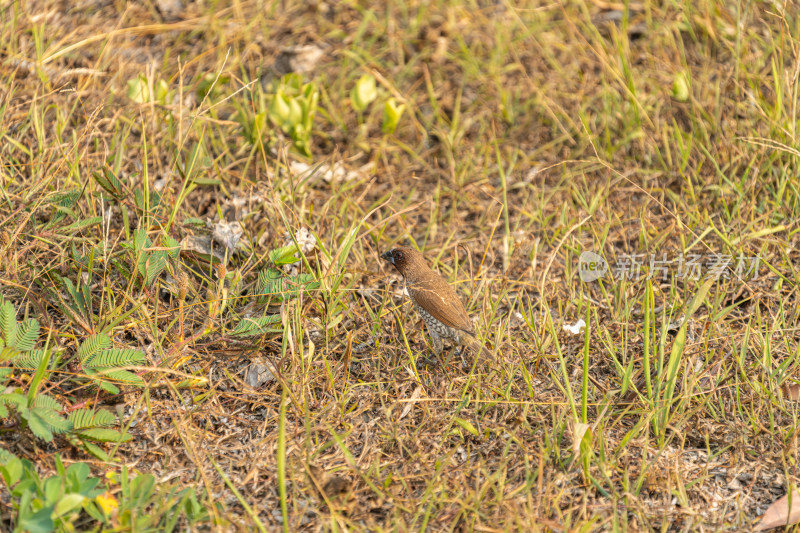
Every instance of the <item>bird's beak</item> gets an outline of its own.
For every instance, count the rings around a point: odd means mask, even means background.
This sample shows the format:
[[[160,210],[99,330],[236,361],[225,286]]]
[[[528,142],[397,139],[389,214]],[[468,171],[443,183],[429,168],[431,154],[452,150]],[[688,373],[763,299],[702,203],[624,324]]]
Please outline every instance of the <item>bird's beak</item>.
[[[394,266],[394,257],[391,251],[388,251],[383,253],[380,257],[385,260],[393,264]]]

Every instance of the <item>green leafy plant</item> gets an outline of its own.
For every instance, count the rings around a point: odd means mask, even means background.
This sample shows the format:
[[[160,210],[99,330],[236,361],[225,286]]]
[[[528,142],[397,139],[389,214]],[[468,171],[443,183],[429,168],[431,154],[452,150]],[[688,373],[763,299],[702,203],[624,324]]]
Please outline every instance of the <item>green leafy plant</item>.
[[[167,252],[163,250],[150,250],[153,244],[145,229],[141,228],[134,231],[133,238],[134,248],[136,255],[136,267],[148,287],[162,271],[166,268]]]
[[[94,318],[92,301],[88,283],[84,283],[80,278],[77,281],[77,285],[67,278],[62,278],[67,295],[66,299],[62,298],[60,294],[57,290],[52,291],[57,297],[59,301],[59,306],[65,314],[75,323],[82,327],[85,331],[90,332],[94,330]]]
[[[251,114],[249,109],[242,108],[238,116],[238,121],[243,131],[244,136],[249,143],[255,145],[270,138],[269,132],[267,128],[267,112],[266,110]]]
[[[300,249],[296,243],[293,242],[286,246],[275,248],[270,251],[268,255],[269,258],[272,263],[277,266],[291,264],[301,261],[299,255]]]
[[[235,328],[231,331],[231,335],[237,337],[245,337],[261,335],[269,333],[274,333],[282,331],[282,328],[272,328],[276,324],[280,324],[281,320],[280,315],[268,315],[261,317],[253,318],[251,317],[240,320]]]
[[[93,176],[95,180],[104,190],[110,194],[113,199],[120,201],[124,199],[129,188],[121,181],[113,170],[107,166],[102,168],[102,172],[94,172]]]
[[[268,93],[261,93],[258,109],[259,113],[251,114],[247,110],[241,109],[239,115],[239,121],[247,138],[252,144],[256,144],[268,136],[267,122],[278,128],[292,139],[294,149],[303,156],[311,157],[311,138],[314,118],[318,105],[319,91],[315,83],[304,83],[301,75],[292,73],[282,77],[277,84],[268,88]]]
[[[255,293],[257,305],[267,307],[274,302],[286,301],[296,297],[303,292],[307,293],[320,287],[320,283],[312,273],[287,274],[275,267],[268,267],[260,271],[256,282]],[[283,329],[272,327],[280,323],[280,315],[267,315],[259,317],[248,317],[239,321],[231,332],[232,336],[243,337],[260,335],[282,331]],[[293,264],[300,261],[300,249],[294,242],[286,246],[275,248],[269,252],[269,260],[276,266]]]
[[[13,305],[0,297],[0,362],[11,362],[15,369],[35,372],[27,391],[21,388],[10,389],[0,395],[0,419],[15,415],[21,427],[30,429],[34,435],[46,441],[52,441],[55,434],[63,434],[71,443],[104,460],[110,459],[94,442],[126,442],[130,437],[110,427],[116,425],[116,417],[106,410],[75,409],[66,418],[61,414],[65,408],[53,398],[39,391],[49,369],[57,359],[49,349],[35,349],[40,330],[39,322],[32,318],[18,323]],[[86,340],[78,350],[84,372],[98,382],[101,388],[110,392],[120,392],[110,380],[120,381],[134,385],[143,384],[141,378],[119,367],[140,364],[144,361],[144,353],[133,350],[107,350],[110,341],[106,335],[95,335]],[[0,377],[8,378],[12,371],[12,367],[3,367]]]
[[[57,474],[43,479],[37,472],[35,464],[26,459],[21,460],[6,451],[0,459],[0,473],[8,489],[12,504],[17,514],[13,531],[24,531],[42,533],[58,530],[68,530],[82,509],[86,509],[90,513],[102,519],[103,515],[92,502],[106,491],[102,488],[97,488],[101,480],[90,476],[89,466],[83,463],[76,463],[65,468],[59,456],[55,456]]]
[[[111,340],[106,334],[96,334],[86,339],[78,349],[78,355],[83,372],[97,383],[100,388],[113,394],[118,394],[119,390],[115,383],[123,383],[127,385],[143,386],[145,382],[138,376],[123,367],[142,365],[145,361],[145,354],[139,350],[125,349],[111,349]]]
[[[164,106],[172,102],[173,93],[170,91],[168,83],[164,79],[152,80],[148,79],[144,74],[140,74],[136,77],[131,79],[127,82],[127,96],[134,102],[140,104],[153,103]]]
[[[303,291],[307,292],[320,286],[313,274],[305,273],[294,275],[288,275],[275,268],[267,268],[260,271],[255,289],[256,301],[259,305],[266,306],[275,301],[286,301],[296,297]],[[280,315],[267,315],[260,317],[250,317],[240,320],[231,332],[232,336],[243,337],[260,335],[282,331],[282,329],[271,327],[280,323]]]
[[[398,104],[394,98],[389,98],[384,105],[384,110],[382,128],[382,132],[385,134],[393,134],[396,130],[400,119],[405,111],[406,105],[404,104]]]
[[[207,508],[199,503],[194,488],[179,489],[174,485],[162,486],[156,482],[156,478],[150,474],[142,474],[130,479],[127,468],[123,468],[120,478],[119,505],[116,515],[120,527],[132,531],[142,531],[148,529],[168,532],[175,531],[180,518],[190,525],[211,521]]]
[[[685,72],[679,72],[674,75],[671,94],[674,99],[679,102],[687,102],[691,95],[691,87],[688,76]]]
[[[185,526],[209,521],[209,513],[198,501],[193,488],[179,490],[174,486],[162,486],[156,483],[154,476],[147,474],[131,477],[127,468],[123,467],[121,473],[112,473],[104,478],[93,476],[87,463],[74,463],[65,468],[59,455],[54,456],[56,474],[46,477],[39,476],[35,464],[26,459],[21,459],[0,448],[0,475],[8,490],[11,505],[16,512],[10,523],[14,532],[48,533],[53,531],[66,532],[95,529],[99,526],[112,527],[116,531],[142,531],[147,530],[174,531],[181,518]]]
[[[230,76],[224,75],[218,75],[212,72],[206,72],[208,73],[201,74],[197,82],[196,89],[196,94],[199,99],[210,98],[208,99],[214,100],[222,95],[222,86],[226,85],[230,80]]]
[[[271,122],[292,138],[295,147],[302,155],[311,156],[311,147],[310,143],[314,116],[316,111],[319,95],[316,85],[312,83],[303,83],[301,75],[296,74],[288,74],[282,78],[270,103],[268,114]]]
[[[145,196],[145,191],[141,188],[137,188],[133,191],[134,197],[134,204],[139,213],[155,213],[158,208],[161,204],[161,196],[159,192],[152,190],[149,191],[149,195]]]
[[[51,352],[47,350],[33,350],[39,335],[40,327],[38,321],[32,318],[19,323],[16,319],[16,312],[12,304],[0,297],[0,362],[16,361],[21,365],[29,365],[37,369],[31,381],[27,393],[18,388],[0,394],[0,418],[6,418],[15,413],[21,427],[28,428],[38,437],[51,442],[55,433],[61,433],[71,430],[71,423],[60,415],[61,406],[54,398],[38,392],[51,360]],[[6,378],[10,373],[10,369],[4,372]]]
[[[106,166],[99,172],[94,172],[93,177],[96,183],[108,193],[113,200],[130,209],[134,210],[137,214],[146,218],[158,213],[162,207],[162,195],[157,191],[141,187],[131,188],[119,178],[117,174],[110,167]],[[123,223],[128,226],[128,213],[127,209],[122,209]]]
[[[351,103],[354,109],[359,113],[363,113],[368,107],[378,96],[375,77],[366,74],[360,77],[351,91],[350,96]]]
[[[11,303],[6,301],[0,295],[0,362],[8,361],[20,355],[33,349],[39,336],[40,326],[36,319],[30,318],[20,323],[16,319],[16,311]]]
[[[303,273],[295,275],[288,275],[274,268],[268,268],[259,272],[256,291],[259,296],[259,302],[268,303],[271,299],[286,300],[296,297],[302,291],[308,291],[318,288],[320,284],[315,279],[314,275],[309,273]]]
[[[110,442],[115,443],[127,442],[131,440],[131,436],[114,428],[117,424],[116,417],[109,411],[102,409],[77,409],[69,413],[68,418],[72,425],[72,431],[65,435],[72,445],[85,451],[104,461],[110,461],[111,457],[100,447],[96,443]]]
[[[69,432],[72,428],[71,423],[59,414],[63,407],[51,397],[43,394],[36,394],[31,398],[20,392],[10,392],[0,395],[0,418],[7,418],[13,412],[17,414],[21,427],[30,429],[34,435],[48,442],[53,440],[54,434]]]
[[[161,249],[152,249],[154,243],[147,234],[145,229],[141,228],[134,231],[133,238],[133,247],[135,254],[136,268],[147,286],[151,285],[154,281],[167,268],[167,264],[169,257],[176,261],[180,252],[180,244],[173,238],[166,236],[162,239],[162,245]]]
[[[57,192],[48,197],[47,202],[52,206],[54,211],[48,226],[52,227],[67,216],[74,221],[80,218],[73,210],[82,192],[81,188],[76,188],[61,192]]]

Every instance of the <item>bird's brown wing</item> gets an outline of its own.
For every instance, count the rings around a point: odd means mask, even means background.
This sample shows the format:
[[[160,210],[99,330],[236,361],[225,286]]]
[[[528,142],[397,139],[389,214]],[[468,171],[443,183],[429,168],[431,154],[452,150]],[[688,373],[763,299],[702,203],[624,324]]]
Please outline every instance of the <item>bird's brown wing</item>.
[[[437,275],[435,278],[416,283],[408,288],[417,304],[435,318],[447,326],[473,334],[473,327],[468,315],[460,299],[451,286],[442,278]]]

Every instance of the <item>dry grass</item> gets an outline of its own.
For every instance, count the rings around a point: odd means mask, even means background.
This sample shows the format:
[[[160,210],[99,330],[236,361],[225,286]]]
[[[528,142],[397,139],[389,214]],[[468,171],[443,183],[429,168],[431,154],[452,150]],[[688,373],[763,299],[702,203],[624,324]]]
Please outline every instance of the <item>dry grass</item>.
[[[69,406],[85,401],[124,406],[122,422],[134,439],[115,450],[116,461],[170,483],[197,488],[220,530],[280,529],[299,530],[742,530],[798,481],[798,405],[791,399],[798,367],[797,223],[800,207],[798,115],[800,14],[791,2],[630,2],[497,2],[233,2],[226,7],[194,3],[168,20],[154,3],[87,2],[6,4],[0,16],[0,290],[22,316],[37,317],[67,363],[47,379],[47,391]],[[425,365],[429,342],[402,292],[399,278],[377,256],[400,240],[414,243],[456,285],[497,363],[466,368],[454,356],[446,367]],[[313,164],[344,165],[353,179],[331,182],[290,171],[291,143],[280,133],[251,145],[236,116],[262,113],[260,77],[286,62],[285,46],[321,45],[325,54],[303,77],[318,84],[320,99],[312,136]],[[760,276],[720,279],[709,286],[670,270],[668,278],[580,282],[576,260],[583,249],[602,253],[613,267],[630,254],[723,254],[761,258]],[[268,252],[303,226],[317,235],[319,245],[299,266],[322,284],[267,311],[281,318],[273,333],[242,340],[230,332],[247,313],[263,312],[253,295]],[[176,268],[148,284],[129,272],[134,229],[145,228],[154,243],[201,234],[192,220],[242,222],[244,247],[225,264],[212,267],[186,252]],[[106,330],[117,346],[142,348],[148,356],[145,389],[126,388],[117,396],[70,386],[71,358],[83,338]],[[7,420],[1,446],[51,472],[54,451],[67,461],[93,461],[61,439],[48,445]],[[76,319],[58,306],[64,279],[86,280],[91,250],[93,316]],[[167,102],[136,104],[126,96],[127,83],[141,74],[154,86],[162,79],[176,97]],[[350,90],[364,73],[378,79],[379,99],[361,115],[350,106]],[[111,202],[92,176],[107,164],[126,185],[126,200]],[[256,357],[275,365],[275,379],[255,389],[243,383],[243,370]],[[408,106],[394,135],[381,134],[382,102],[391,95]],[[162,204],[136,208],[135,190],[152,191],[158,184]],[[78,200],[58,210],[54,194],[80,190]],[[582,317],[589,334],[571,335],[562,328]],[[217,84],[205,99],[195,92],[205,75]],[[95,460],[96,473],[120,467]],[[102,221],[80,228],[71,224],[93,217]],[[208,381],[178,386],[187,375]]]

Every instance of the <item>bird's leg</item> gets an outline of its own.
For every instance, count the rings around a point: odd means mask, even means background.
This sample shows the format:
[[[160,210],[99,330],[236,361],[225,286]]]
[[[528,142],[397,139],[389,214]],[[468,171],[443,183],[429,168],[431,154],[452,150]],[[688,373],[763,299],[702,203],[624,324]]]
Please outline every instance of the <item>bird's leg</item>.
[[[453,353],[453,355],[461,358],[463,367],[467,368],[468,366],[463,354],[466,349],[466,344],[463,343],[461,335],[458,335],[455,340],[456,342],[456,347]]]
[[[462,366],[467,369],[469,365],[467,363],[464,357],[464,351],[465,349],[463,345],[459,345],[454,349],[453,354],[455,356],[460,357],[462,361]]]
[[[463,344],[456,340],[456,346],[454,350],[453,355],[460,356],[462,356],[465,348]]]
[[[433,348],[434,352],[439,360],[441,361],[441,354],[443,347],[443,342],[441,338],[437,332],[433,328],[426,324],[427,328],[432,340],[433,344]]]

